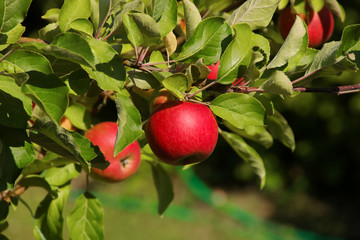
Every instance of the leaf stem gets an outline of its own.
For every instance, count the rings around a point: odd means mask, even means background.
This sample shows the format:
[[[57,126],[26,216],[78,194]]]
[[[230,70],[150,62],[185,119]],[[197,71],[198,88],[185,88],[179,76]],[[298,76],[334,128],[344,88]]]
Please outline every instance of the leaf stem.
[[[12,53],[15,51],[15,48],[12,49],[1,57],[0,59],[0,63],[1,62]]]
[[[101,31],[103,28],[106,22],[110,16],[112,5],[111,7],[112,1],[110,1],[109,4],[109,8],[107,13],[101,25],[98,29],[95,36],[95,39],[99,39],[100,37]],[[109,37],[108,35],[107,37]]]

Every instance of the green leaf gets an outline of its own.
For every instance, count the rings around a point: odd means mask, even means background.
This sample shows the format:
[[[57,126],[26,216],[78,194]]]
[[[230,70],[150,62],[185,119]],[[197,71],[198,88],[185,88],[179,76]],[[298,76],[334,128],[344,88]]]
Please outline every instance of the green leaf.
[[[50,152],[42,159],[36,159],[30,164],[25,167],[22,171],[22,175],[26,176],[27,175],[39,173],[45,170],[50,168],[62,166],[66,164],[73,163],[74,163],[74,160],[72,160],[58,156],[54,153]]]
[[[184,99],[184,93],[189,89],[191,85],[191,81],[185,75],[181,73],[176,73],[165,78],[162,82],[163,86],[170,91],[179,98],[182,99]]]
[[[343,22],[345,21],[345,18],[346,14],[342,6],[341,5],[337,0],[325,0],[325,4],[328,9]]]
[[[127,33],[127,37],[134,47],[136,48],[142,45],[143,43],[143,38],[141,33],[135,22],[128,14],[124,14],[123,17],[123,22]]]
[[[87,19],[90,17],[91,11],[91,7],[90,0],[79,0],[75,1],[69,0],[65,0],[64,3],[61,8],[59,15],[59,23],[60,29],[64,32],[68,31],[71,27],[71,25],[75,20],[80,19]]]
[[[48,59],[44,56],[38,53],[21,49],[19,49],[10,54],[6,59],[6,61],[12,62],[14,64],[25,72],[34,71],[40,72],[46,74],[51,74],[52,72],[52,68],[50,63]]]
[[[263,161],[261,157],[256,151],[256,150],[246,143],[243,138],[236,134],[223,131],[220,131],[220,133],[229,144],[240,157],[245,161],[249,163],[254,170],[257,175],[260,179],[260,188],[263,188],[265,184],[266,180],[266,172],[265,167]]]
[[[150,56],[149,63],[160,63],[165,62],[163,55],[162,54],[160,51],[153,51]],[[164,64],[160,64],[154,65],[157,67],[163,69],[167,69],[167,64],[165,63]]]
[[[312,79],[320,77],[331,76],[337,75],[345,71],[357,71],[357,67],[355,63],[354,63],[349,60],[349,56],[345,55],[345,56],[336,57],[338,51],[341,43],[339,42],[330,42],[325,44],[324,44],[322,49],[315,55],[312,62],[305,73],[305,77],[306,75],[310,76],[306,79]]]
[[[282,95],[291,95],[292,93],[293,86],[290,80],[286,74],[280,71],[275,71],[272,75],[259,86],[259,89],[262,89],[270,93]]]
[[[245,67],[241,70],[244,72],[247,67],[250,63],[251,57],[251,48],[252,38],[253,34],[248,24],[238,24],[233,27],[235,33],[235,37],[230,43],[221,57],[219,66],[218,75],[218,79],[219,83],[226,84],[231,84],[238,76],[244,74],[239,71],[240,66]]]
[[[69,194],[70,190],[70,184],[58,189],[58,193],[56,199],[51,194],[47,194],[45,198],[41,202],[36,211],[35,216],[36,224],[39,228],[46,239],[59,240],[63,240],[63,235],[62,237],[64,219],[63,216],[63,210]],[[38,231],[34,230],[34,234],[37,239],[44,239],[39,235]]]
[[[157,162],[153,161],[145,161],[151,166],[152,174],[157,193],[158,197],[158,214],[162,216],[172,201],[174,197],[173,187],[171,178],[170,177],[163,167]]]
[[[184,17],[186,29],[186,38],[189,39],[202,19],[198,9],[195,5],[194,3],[189,0],[185,0],[183,1],[184,7]]]
[[[176,0],[153,0],[153,16],[155,20],[157,20],[160,30],[161,36],[163,37],[165,36],[174,29],[177,23],[177,9],[178,9]]]
[[[82,105],[78,104],[71,104],[66,110],[65,115],[75,127],[80,129],[82,130],[86,130],[90,128],[91,118],[90,119],[90,114],[86,107]]]
[[[76,19],[78,20],[74,20],[70,25],[70,29],[87,34],[87,35],[92,36],[94,31],[92,23],[87,19]]]
[[[19,24],[13,28],[9,31],[5,33],[1,33],[1,30],[0,33],[0,50],[3,50],[8,47],[9,44],[13,44],[17,42],[18,41],[25,31],[25,27],[24,27],[20,24]]]
[[[272,18],[280,0],[248,0],[234,11],[227,21],[232,26],[238,23],[245,23],[249,24],[252,30],[266,27],[270,22]]]
[[[1,1],[0,6],[0,32],[3,33],[10,31],[23,21],[27,13],[31,3],[31,0],[13,0],[9,1]]]
[[[296,19],[288,35],[283,44],[279,50],[276,55],[268,65],[267,68],[270,69],[284,66],[290,58],[294,56],[298,53],[301,48],[303,44],[303,41],[307,41],[307,31],[305,23],[302,21],[300,17],[296,16]]]
[[[142,13],[129,13],[129,14],[139,29],[141,34],[142,34],[144,40],[144,44],[147,46],[154,44],[158,44],[161,40],[161,30],[159,24],[150,16],[146,14]]]
[[[220,17],[211,17],[205,19],[199,23],[193,34],[191,36],[185,43],[182,47],[180,54],[177,59],[179,61],[191,58],[196,60],[203,58],[204,60],[204,64],[207,65],[217,62],[220,58],[222,50],[222,44],[224,39],[231,35],[231,30],[230,26],[226,23],[224,19]]]
[[[144,10],[144,5],[142,1],[140,0],[134,0],[136,1],[132,1],[125,4],[121,10],[115,17],[113,24],[111,28],[111,32],[114,32],[122,25],[123,21],[123,16],[126,14],[130,13],[131,11],[138,12],[143,12]]]
[[[293,151],[295,150],[295,138],[293,132],[286,119],[277,111],[276,111],[274,115],[270,116],[268,116],[267,121],[267,127],[272,136],[280,141],[280,142]]]
[[[123,96],[124,92],[116,95],[116,99],[115,100],[117,111],[118,125],[118,129],[117,136],[114,148],[114,156],[121,152],[124,148],[133,142],[139,137],[141,136],[142,132],[142,126],[140,113],[131,100],[127,94]]]
[[[93,195],[89,192],[85,192],[85,193],[79,196],[76,201],[74,207],[72,211],[67,219],[67,223],[69,227],[70,233],[70,239],[83,240],[100,240],[104,239],[103,221],[103,213],[104,211],[100,201]]]
[[[58,22],[59,19],[60,9],[56,8],[52,8],[48,10],[47,11],[41,18],[46,20],[52,23]]]
[[[230,130],[238,135],[242,137],[256,142],[260,144],[266,148],[270,148],[271,147],[273,143],[273,139],[272,135],[268,132],[265,126],[259,126],[261,127],[255,126],[250,126],[243,129],[239,129],[233,126],[233,125],[226,121],[224,121],[224,125]]]
[[[265,116],[265,110],[261,103],[255,98],[249,95],[237,93],[227,93],[219,96],[213,100],[210,104],[210,108],[216,115],[225,120],[229,122],[236,127],[240,129],[250,126],[264,126]]]
[[[21,173],[21,169],[25,167],[33,161],[35,155],[32,144],[27,141],[27,134],[24,129],[20,129],[7,127],[0,125],[0,138],[1,142],[0,161],[0,192],[8,188],[6,187],[13,185],[16,180]]]
[[[46,75],[42,73],[38,72],[29,72],[29,79],[22,86],[22,92],[31,98],[54,122],[59,123],[60,119],[63,115],[65,111],[68,104],[68,95],[69,89],[63,82],[53,75]]]
[[[51,151],[60,155],[66,158],[74,160],[81,163],[84,166],[90,167],[90,161],[92,166],[102,169],[106,168],[108,164],[105,160],[104,157],[97,146],[92,145],[90,141],[81,135],[75,132],[70,132],[63,128],[58,126],[54,123],[45,117],[45,118],[35,121],[34,127],[32,128],[38,132],[31,132],[30,137],[31,141],[40,145]]]
[[[51,42],[54,40],[57,35],[61,34],[61,31],[57,22],[55,23],[51,23],[42,28],[38,31],[39,35],[40,38],[47,42]]]
[[[82,169],[80,165],[78,164],[73,163],[71,164],[67,164],[64,166],[51,168],[45,171],[44,177],[45,179],[50,185],[55,186],[62,186],[66,184],[73,179],[77,177],[80,173]]]
[[[82,37],[78,34],[69,32],[62,34],[58,35],[51,44],[46,46],[42,48],[42,51],[48,54],[52,55],[57,58],[63,59],[74,62],[79,64],[83,64],[89,66],[94,67],[95,63],[95,59],[88,42]]]
[[[90,79],[88,74],[85,70],[81,69],[80,69],[70,73],[68,76],[68,80],[69,86],[75,93],[79,95],[84,94],[88,91],[90,84],[91,79]]]
[[[26,128],[27,122],[30,118],[32,109],[32,105],[31,100],[22,93],[20,88],[15,82],[12,78],[0,75],[0,124],[10,127],[19,128]]]
[[[341,41],[337,54],[337,58],[343,55],[355,54],[355,61],[359,67],[360,65],[359,55],[360,49],[360,33],[359,35],[360,29],[360,24],[356,24],[358,25],[350,25],[345,27],[342,34]]]
[[[159,82],[152,74],[138,70],[132,70],[127,72],[129,78],[135,85],[137,87],[144,90],[156,89],[160,88],[161,84]]]
[[[104,90],[113,90],[119,93],[123,87],[125,83],[126,73],[125,68],[120,58],[115,50],[107,43],[103,41],[95,39],[89,38],[87,40],[95,57],[95,70],[85,66],[82,66],[86,72],[88,72],[90,77],[96,80],[100,88]]]
[[[49,193],[53,193],[52,190],[52,189],[48,181],[46,181],[44,177],[39,175],[28,175],[20,180],[17,184],[23,187],[40,187],[44,189]]]

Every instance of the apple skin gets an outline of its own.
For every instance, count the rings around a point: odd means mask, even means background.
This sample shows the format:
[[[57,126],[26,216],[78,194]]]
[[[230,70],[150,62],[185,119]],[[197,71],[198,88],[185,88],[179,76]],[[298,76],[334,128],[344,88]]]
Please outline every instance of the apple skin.
[[[90,174],[94,179],[99,180],[105,182],[118,182],[123,180],[134,174],[137,170],[140,164],[141,156],[141,150],[138,142],[135,141],[129,145],[115,157],[113,156],[114,148],[118,127],[115,122],[103,122],[96,125],[89,130],[85,135],[93,144],[98,146],[100,150],[103,154],[106,160],[110,162],[110,164],[107,168],[103,170],[95,168],[92,168]]]
[[[207,78],[210,80],[215,80],[217,79],[218,69],[220,61],[217,62],[217,63],[210,65],[206,66],[210,69],[211,72],[208,74]]]
[[[215,118],[212,112],[207,106],[200,104],[176,100],[167,102],[157,107],[148,120],[145,131],[147,140],[151,149],[160,160],[171,165],[185,165],[200,162],[208,158],[213,151],[216,145],[218,137],[218,126]]]
[[[171,93],[171,92],[166,89],[161,89],[161,90],[154,92],[154,95],[152,100],[150,104],[150,112],[153,112],[154,110],[154,109],[163,104],[170,101],[174,101],[175,99],[175,98]]]
[[[313,9],[309,8],[309,12],[305,15],[306,14],[298,14],[306,23],[308,28],[309,42],[309,47],[315,48],[326,42],[331,36],[333,32],[334,28],[334,19],[332,14],[330,10],[324,6],[319,12],[315,12]],[[283,10],[281,12],[278,19],[278,27],[280,32],[284,39],[286,38],[289,33],[292,26],[296,18],[296,13],[291,10],[290,5]]]

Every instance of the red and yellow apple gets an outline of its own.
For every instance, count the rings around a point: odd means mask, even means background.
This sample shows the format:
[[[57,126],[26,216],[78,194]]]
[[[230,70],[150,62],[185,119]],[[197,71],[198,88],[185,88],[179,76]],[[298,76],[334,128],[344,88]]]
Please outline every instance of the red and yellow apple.
[[[278,27],[280,32],[284,39],[286,38],[289,33],[292,26],[296,18],[296,15],[298,15],[306,22],[308,30],[309,40],[309,47],[317,47],[326,42],[331,36],[333,32],[334,28],[334,20],[333,15],[329,9],[325,5],[319,12],[315,12],[312,8],[308,7],[306,14],[298,14],[292,10],[290,5],[280,12],[278,20]]]
[[[210,69],[211,72],[208,74],[207,78],[210,80],[216,80],[217,78],[218,70],[220,61],[217,62],[217,63],[206,66]]]
[[[169,90],[165,89],[160,89],[162,90],[156,91],[155,90],[154,94],[153,98],[150,103],[150,111],[151,113],[154,109],[163,104],[170,101],[174,101],[175,99],[175,98]]]
[[[147,123],[145,133],[150,147],[156,156],[162,161],[171,165],[185,165],[200,162],[208,158],[213,151],[216,145],[218,137],[218,128],[216,120],[212,112],[206,105],[176,100],[167,102],[157,107],[151,115]]]
[[[100,150],[103,154],[106,160],[110,163],[108,167],[103,170],[96,168],[92,167],[90,174],[95,179],[107,182],[118,182],[123,180],[134,174],[137,170],[140,164],[141,154],[141,150],[138,142],[135,141],[129,145],[122,151],[114,157],[114,147],[116,139],[118,127],[115,122],[103,122],[96,125],[89,130],[85,135],[93,144],[98,146]]]

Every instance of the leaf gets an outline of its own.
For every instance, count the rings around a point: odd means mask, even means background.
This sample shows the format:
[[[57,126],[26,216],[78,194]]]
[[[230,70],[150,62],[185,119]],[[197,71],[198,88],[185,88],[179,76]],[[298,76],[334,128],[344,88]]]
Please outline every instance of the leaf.
[[[359,67],[360,65],[359,55],[360,49],[360,33],[359,35],[360,29],[360,24],[356,24],[358,25],[350,25],[345,27],[343,31],[341,39],[341,43],[340,45],[336,56],[339,57],[342,55],[354,54],[358,55],[355,57],[355,61]]]
[[[182,99],[184,99],[184,95],[185,91],[189,89],[191,85],[191,83],[189,79],[184,74],[180,73],[176,73],[165,78],[162,82],[163,86],[179,98]]]
[[[59,156],[54,153],[50,152],[48,152],[48,154],[42,159],[36,159],[30,164],[25,167],[22,171],[22,175],[27,176],[25,175],[35,174],[39,173],[47,169],[55,167],[62,166],[66,164],[74,163],[74,160],[67,159]]]
[[[91,7],[90,0],[76,0],[78,1],[65,0],[64,3],[61,8],[59,15],[59,26],[63,33],[64,32],[68,31],[71,27],[71,25],[75,20],[80,19],[86,19],[90,17],[91,11]]]
[[[177,40],[175,35],[172,31],[167,34],[167,35],[163,37],[163,41],[165,46],[166,51],[168,55],[169,56],[173,54],[176,50],[177,46]]]
[[[40,187],[44,189],[49,193],[53,193],[50,184],[46,181],[44,177],[39,175],[28,175],[20,180],[17,184],[23,187]]]
[[[173,187],[172,182],[170,177],[163,167],[158,163],[154,161],[146,161],[151,167],[153,179],[156,189],[158,197],[158,214],[162,216],[172,201],[174,197]]]
[[[219,96],[213,100],[210,104],[210,108],[216,115],[225,120],[229,122],[236,127],[240,129],[250,126],[264,126],[265,116],[265,110],[261,103],[255,98],[249,95],[242,94],[238,93],[227,93]]]
[[[78,20],[74,20],[70,25],[70,29],[87,34],[87,35],[92,36],[94,31],[92,23],[87,19],[76,19]]]
[[[49,194],[42,200],[36,211],[35,216],[36,224],[39,228],[46,239],[58,240],[62,240],[63,224],[64,223],[63,212],[70,190],[70,184],[58,189],[58,193],[56,198]],[[34,234],[37,239],[43,239],[35,229]]]
[[[52,8],[48,10],[47,11],[41,18],[46,20],[52,23],[58,22],[59,19],[60,9],[56,8]]]
[[[122,93],[116,94],[116,98],[115,100],[117,111],[118,126],[118,130],[115,144],[114,149],[114,156],[121,152],[124,148],[136,140],[142,133],[142,126],[140,113],[131,100],[128,95],[124,95]]]
[[[233,126],[233,125],[226,121],[224,121],[224,125],[230,130],[238,135],[242,137],[256,142],[260,144],[266,148],[270,148],[271,147],[273,143],[273,139],[272,135],[268,132],[265,126],[250,126],[243,129],[239,129]]]
[[[293,152],[295,149],[295,138],[293,132],[286,119],[277,111],[276,111],[274,115],[270,116],[268,116],[267,120],[267,127],[272,136],[277,139],[287,147],[291,149]]]
[[[115,17],[113,24],[111,28],[111,33],[115,32],[122,24],[123,22],[123,16],[126,14],[130,13],[131,11],[138,12],[143,12],[144,10],[144,5],[142,1],[140,0],[134,0],[136,1],[129,2],[124,5],[120,12]]]
[[[31,98],[54,122],[59,123],[60,119],[63,115],[65,111],[68,104],[68,95],[69,89],[63,82],[53,75],[46,75],[39,72],[29,72],[29,79],[22,86],[22,92]]]
[[[262,89],[270,93],[282,95],[291,95],[292,93],[293,86],[290,80],[286,74],[280,71],[275,71],[272,75],[259,86],[259,89]]]
[[[251,58],[251,54],[252,32],[248,24],[238,24],[233,27],[235,34],[234,38],[227,47],[220,60],[219,68],[218,73],[218,82],[224,84],[231,84],[238,76],[244,74],[239,72],[239,67],[242,66],[244,67],[243,72],[245,72],[245,70],[250,63]]]
[[[155,20],[157,20],[160,30],[161,36],[164,37],[174,29],[177,23],[177,9],[178,9],[176,0],[153,0],[153,10],[154,14],[153,16]]]
[[[95,70],[85,66],[82,66],[86,72],[88,72],[91,78],[96,80],[100,88],[104,90],[113,90],[119,93],[123,87],[125,83],[126,73],[124,66],[120,58],[115,50],[107,43],[103,41],[95,39],[89,38],[87,40],[95,58],[94,62],[95,64]]]
[[[88,91],[90,84],[91,79],[90,79],[88,74],[85,70],[81,69],[69,73],[67,81],[68,79],[69,86],[75,93],[79,95],[84,94]]]
[[[82,130],[86,130],[90,128],[90,124],[91,120],[89,111],[87,110],[85,106],[78,104],[71,104],[66,110],[65,114],[64,114],[76,128],[78,128]]]
[[[41,49],[45,54],[49,54],[57,58],[63,59],[79,64],[83,64],[94,68],[94,56],[88,43],[83,37],[76,33],[66,32],[68,33],[61,34],[56,37],[51,44],[46,46]]]
[[[4,33],[8,32],[14,28],[20,23],[23,21],[27,13],[31,3],[31,0],[14,0],[10,1],[1,1],[0,6],[0,33]]]
[[[234,11],[227,21],[232,26],[239,23],[245,23],[249,24],[252,30],[266,27],[270,22],[277,7],[280,0],[248,0]]]
[[[54,167],[46,170],[44,176],[45,179],[50,185],[55,186],[62,186],[69,183],[72,179],[76,178],[80,173],[82,169],[80,165],[79,164],[71,163],[72,164],[67,164],[64,166],[58,167]]]
[[[42,28],[38,31],[39,35],[39,37],[45,41],[46,42],[52,42],[55,38],[57,35],[61,34],[61,31],[57,22],[55,23],[51,23]]]
[[[127,35],[127,37],[134,47],[136,48],[142,45],[143,43],[143,38],[141,33],[135,22],[128,14],[124,14],[123,17],[123,21]]]
[[[270,69],[284,66],[290,58],[296,55],[302,47],[303,41],[307,41],[307,31],[305,23],[302,21],[300,17],[296,16],[296,19],[288,35],[283,44],[279,50],[276,55],[268,65],[267,68]]]
[[[27,134],[25,129],[21,129],[6,127],[0,124],[0,140],[1,144],[0,159],[0,191],[6,190],[9,186],[13,185],[18,177],[21,173],[21,169],[25,167],[33,161],[35,155],[32,144],[26,141],[27,139]]]
[[[226,23],[224,19],[220,17],[211,17],[207,18],[200,22],[194,32],[189,39],[185,42],[177,59],[179,61],[187,59],[195,59],[195,61],[201,58],[205,59],[204,60],[204,64],[207,65],[217,62],[220,58],[222,50],[222,44],[225,38],[231,35],[231,30],[230,26]]]
[[[161,30],[158,23],[150,16],[146,14],[142,13],[129,13],[133,20],[136,24],[140,31],[144,40],[144,45],[148,46],[159,43],[161,40]]]
[[[160,87],[161,85],[157,79],[151,74],[140,70],[132,70],[127,72],[129,78],[135,85],[137,87],[144,90],[156,89]]]
[[[184,9],[184,15],[186,30],[186,38],[189,39],[202,19],[198,9],[197,8],[194,3],[189,0],[185,0],[183,1]]]
[[[12,78],[0,75],[0,124],[10,127],[19,128],[26,128],[27,122],[30,118],[31,114],[31,100],[22,93],[20,88],[15,82]]]
[[[73,209],[67,219],[67,223],[69,227],[70,233],[70,239],[83,240],[100,240],[104,239],[103,221],[103,215],[104,211],[100,201],[93,195],[89,192],[85,192],[85,193],[79,196],[76,201]]]
[[[70,132],[63,128],[58,126],[54,123],[45,117],[36,121],[32,128],[38,132],[31,132],[30,137],[31,141],[38,144],[55,153],[59,154],[59,155],[76,161],[80,163],[84,166],[90,167],[90,161],[92,166],[102,169],[106,168],[108,164],[97,146],[92,145],[90,141],[81,135],[75,132]]]
[[[260,186],[261,190],[264,186],[266,181],[266,172],[265,167],[263,161],[261,157],[256,151],[256,150],[249,145],[239,136],[233,133],[226,132],[224,131],[220,131],[220,133],[229,144],[240,157],[245,161],[249,163],[259,177],[260,179]]]
[[[163,55],[162,54],[160,51],[152,51],[151,55],[150,56],[149,63],[160,63],[165,62]],[[154,65],[157,67],[163,69],[167,69],[167,64],[165,63],[164,64],[160,64]],[[154,74],[154,71],[153,72]]]
[[[14,64],[25,72],[33,71],[37,71],[46,74],[51,74],[52,72],[52,68],[50,63],[48,59],[44,56],[38,53],[21,49],[19,49],[10,54],[6,59],[6,61],[12,62]]]
[[[322,49],[315,55],[313,60],[306,71],[304,76],[308,75],[309,80],[320,77],[331,76],[337,75],[345,71],[357,71],[357,67],[355,63],[353,63],[349,60],[348,56],[341,56],[337,58],[336,56],[340,46],[340,42],[331,42],[324,44]]]
[[[25,31],[25,27],[24,27],[20,24],[19,24],[13,28],[9,31],[5,33],[1,33],[0,31],[0,50],[3,50],[7,48],[9,44],[13,44],[17,42],[23,34]]]
[[[345,16],[346,14],[343,8],[339,3],[337,0],[325,0],[325,4],[328,9],[343,22],[345,21]]]

